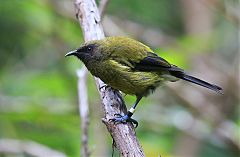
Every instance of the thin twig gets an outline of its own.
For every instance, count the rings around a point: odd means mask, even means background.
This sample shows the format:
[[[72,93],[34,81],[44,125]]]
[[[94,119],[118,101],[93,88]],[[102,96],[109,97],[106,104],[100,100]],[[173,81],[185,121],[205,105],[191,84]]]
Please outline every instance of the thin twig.
[[[78,70],[77,69],[78,83],[78,91],[79,107],[79,111],[81,119],[81,123],[82,137],[81,139],[82,145],[81,151],[82,157],[89,157],[90,153],[89,154],[88,143],[88,135],[89,117],[89,109],[87,91],[87,85],[86,87],[87,79],[87,70],[85,66],[84,67]]]
[[[203,119],[207,119],[209,121],[214,125],[214,129],[219,136],[226,142],[231,142],[232,147],[237,149],[238,150],[240,149],[240,145],[233,130],[237,130],[232,128],[236,128],[235,124],[225,118],[221,112],[216,106],[218,106],[206,100],[203,95],[199,92],[198,93],[198,99],[194,99],[189,92],[185,92],[187,91],[191,91],[183,88],[181,88],[182,93],[181,91],[180,93],[178,88],[174,88],[168,85],[167,87],[175,97],[179,99],[179,101],[183,102],[184,104],[188,105],[188,107],[192,109],[192,112],[196,112],[198,114],[202,115]]]
[[[43,157],[67,157],[64,153],[54,150],[44,145],[31,141],[25,141],[14,139],[0,139],[0,156],[5,154],[9,154],[13,155],[14,154],[18,154],[15,156],[19,156],[19,154],[25,154],[26,156]]]
[[[104,14],[106,10],[107,5],[109,1],[110,0],[101,0],[99,6],[99,11],[101,19],[102,19]]]

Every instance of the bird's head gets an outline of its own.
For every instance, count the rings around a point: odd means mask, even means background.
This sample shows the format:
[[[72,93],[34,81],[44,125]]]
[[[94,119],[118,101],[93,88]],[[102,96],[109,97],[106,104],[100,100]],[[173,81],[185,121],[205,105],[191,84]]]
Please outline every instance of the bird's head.
[[[65,56],[65,57],[70,56],[75,56],[85,63],[85,64],[89,62],[90,61],[100,61],[107,57],[107,52],[106,54],[105,51],[106,44],[104,44],[104,40],[91,40],[93,41],[89,41],[81,45],[78,49],[68,52]]]

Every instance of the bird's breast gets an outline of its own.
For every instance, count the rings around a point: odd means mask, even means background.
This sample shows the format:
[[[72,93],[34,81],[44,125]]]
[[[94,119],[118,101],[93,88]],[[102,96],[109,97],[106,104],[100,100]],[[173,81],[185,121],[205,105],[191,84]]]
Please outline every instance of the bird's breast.
[[[107,60],[109,61],[102,62],[88,68],[91,73],[95,76],[98,77],[104,82],[112,87],[125,93],[125,94],[136,95],[147,95],[150,91],[155,89],[163,80],[159,76],[157,73],[151,72],[147,72],[133,71],[129,66],[123,65],[113,60]]]

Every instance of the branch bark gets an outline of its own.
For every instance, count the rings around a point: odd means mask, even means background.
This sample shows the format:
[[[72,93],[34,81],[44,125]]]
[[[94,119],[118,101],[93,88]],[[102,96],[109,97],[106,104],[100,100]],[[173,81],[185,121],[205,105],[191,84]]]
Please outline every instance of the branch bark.
[[[99,6],[99,11],[101,19],[102,19],[104,14],[106,10],[106,7],[109,2],[109,0],[101,0]]]
[[[33,141],[29,141],[13,139],[0,139],[0,156],[8,156],[9,154],[12,156],[16,155],[17,156],[25,156],[44,157],[67,157],[67,155],[63,153],[52,149],[44,145],[37,143]]]
[[[99,79],[95,77],[97,87],[99,91],[102,102],[102,106],[104,111],[104,117],[102,120],[106,126],[114,141],[117,148],[122,156],[127,157],[143,157],[144,155],[143,151],[136,137],[136,134],[133,126],[131,123],[121,124],[114,124],[108,120],[113,118],[115,114],[119,114],[126,113],[127,111],[120,93],[117,91],[110,88],[100,88],[106,85]],[[99,13],[96,4],[94,0],[76,0],[75,3],[76,12],[76,16],[80,23],[84,36],[85,41],[95,40],[104,38],[104,33],[100,21],[101,21]]]
[[[88,135],[89,117],[89,108],[87,92],[87,88],[86,84],[87,80],[87,71],[86,67],[80,68],[82,69],[77,70],[78,82],[78,93],[79,111],[81,119],[81,126],[82,134],[81,141],[82,145],[81,152],[82,157],[89,157],[90,155],[90,153],[88,147]]]

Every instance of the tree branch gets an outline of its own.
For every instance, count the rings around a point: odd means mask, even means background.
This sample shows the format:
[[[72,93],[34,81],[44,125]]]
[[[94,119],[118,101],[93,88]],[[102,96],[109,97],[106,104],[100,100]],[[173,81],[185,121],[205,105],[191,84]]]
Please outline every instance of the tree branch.
[[[101,19],[102,19],[104,14],[106,10],[106,7],[109,1],[110,0],[101,0],[99,6],[99,11]]]
[[[99,78],[95,78],[97,86],[99,90],[100,96],[102,100],[102,104],[105,115],[104,116],[103,121],[116,144],[116,148],[118,149],[122,156],[126,157],[129,156],[134,156],[143,157],[144,155],[142,148],[137,140],[133,125],[131,123],[121,124],[114,124],[108,121],[113,118],[115,114],[120,114],[127,111],[122,98],[119,92],[114,90],[110,88],[100,88],[106,86]],[[104,39],[104,35],[102,27],[100,23],[100,16],[96,4],[94,0],[76,0],[75,3],[76,12],[76,16],[80,23],[84,36],[85,41],[100,39]],[[122,110],[123,107],[123,112]]]
[[[78,87],[79,111],[81,119],[81,123],[82,137],[81,142],[82,140],[82,148],[81,153],[82,157],[89,157],[90,153],[89,154],[88,143],[88,135],[89,117],[89,107],[88,100],[86,83],[87,81],[87,71],[86,67],[80,68],[82,69],[77,70],[78,82]]]
[[[41,144],[31,141],[25,141],[14,139],[0,139],[0,156],[3,154],[18,154],[17,157],[20,154],[25,154],[26,156],[43,157],[67,157],[64,153],[54,150]]]

